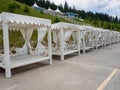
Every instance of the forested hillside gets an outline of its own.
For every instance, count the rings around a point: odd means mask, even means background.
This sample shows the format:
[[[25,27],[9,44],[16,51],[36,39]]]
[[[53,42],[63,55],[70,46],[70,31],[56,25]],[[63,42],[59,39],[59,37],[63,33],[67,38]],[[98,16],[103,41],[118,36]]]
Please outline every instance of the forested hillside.
[[[99,13],[95,12],[97,13],[89,12],[91,11],[86,12],[83,10],[78,10],[74,7],[76,6],[70,7],[67,3],[66,1],[64,5],[60,5],[58,6],[54,4],[56,3],[51,2],[48,0],[37,0],[39,1],[33,0],[15,0],[20,2],[23,3],[24,3],[30,6],[32,6],[34,3],[35,1],[38,5],[39,6],[47,9],[50,8],[53,10],[56,10],[58,8],[63,12],[70,12],[77,13],[79,14],[79,18],[80,18],[84,19],[84,23],[86,23],[94,26],[103,28],[108,29],[119,31],[120,31],[120,20],[117,16],[115,17],[107,15],[109,14],[103,13]]]

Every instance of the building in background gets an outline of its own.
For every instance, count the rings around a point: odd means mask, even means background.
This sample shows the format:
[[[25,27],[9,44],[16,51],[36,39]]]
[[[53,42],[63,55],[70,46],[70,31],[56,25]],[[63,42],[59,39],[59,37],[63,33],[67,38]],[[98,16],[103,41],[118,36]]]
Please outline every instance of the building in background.
[[[72,18],[78,18],[79,14],[68,12],[67,11],[64,15],[69,17]]]

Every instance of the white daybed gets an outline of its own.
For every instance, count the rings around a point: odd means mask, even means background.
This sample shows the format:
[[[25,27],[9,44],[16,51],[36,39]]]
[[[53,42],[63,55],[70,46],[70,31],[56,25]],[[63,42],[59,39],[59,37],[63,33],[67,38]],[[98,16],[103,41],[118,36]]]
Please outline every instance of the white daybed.
[[[94,39],[95,37],[95,41],[94,44],[96,49],[100,47],[104,46],[104,42],[105,38],[104,39],[105,35],[105,31],[100,28],[95,28],[95,33],[96,31],[95,35]]]
[[[116,31],[114,31],[115,35],[115,43],[118,43],[118,32]]]
[[[115,36],[115,31],[111,31],[111,44],[114,44],[116,40],[114,39],[116,39]]]
[[[117,42],[120,43],[120,32],[118,32]]]
[[[106,33],[105,37],[106,35],[105,40],[106,38],[105,46],[110,45],[111,45],[111,31],[107,29],[105,29]]]
[[[50,20],[38,18],[27,16],[15,14],[3,12],[3,13],[0,14],[0,27],[3,31],[3,37],[4,49],[4,53],[1,57],[0,67],[4,69],[5,69],[5,74],[6,78],[10,78],[11,76],[11,69],[22,66],[35,63],[46,60],[49,60],[49,63],[52,64],[51,51],[51,22]],[[24,39],[25,43],[23,47],[24,48],[16,48],[16,55],[10,55],[9,40],[9,30],[20,30]],[[30,44],[30,39],[32,35],[33,30],[34,30],[37,29],[38,31],[38,38],[37,45],[35,49],[35,51],[32,51]],[[41,53],[45,50],[42,45],[41,42],[42,41],[44,37],[46,32],[48,32],[48,46],[46,50],[46,55],[44,55]]]
[[[78,52],[80,55],[80,44],[79,42],[80,38],[79,31],[79,27],[78,25],[67,23],[62,22],[58,23],[52,24],[53,41],[55,45],[56,46],[52,47],[52,55],[57,55],[61,56],[61,60],[64,60],[64,56],[70,54]],[[69,43],[69,40],[72,35],[74,40],[73,42],[70,41]]]
[[[90,26],[82,25],[81,27],[80,25],[80,30],[82,30],[80,33],[81,38],[80,41],[80,50],[84,51],[83,52],[84,54],[86,50],[90,50],[90,49],[94,50],[94,35],[95,31],[94,33],[94,28]]]

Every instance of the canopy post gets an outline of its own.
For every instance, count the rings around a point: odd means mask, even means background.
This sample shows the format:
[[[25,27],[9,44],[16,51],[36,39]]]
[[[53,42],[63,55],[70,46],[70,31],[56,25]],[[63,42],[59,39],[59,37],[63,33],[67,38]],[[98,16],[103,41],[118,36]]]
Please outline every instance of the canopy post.
[[[117,43],[119,43],[119,34],[117,34]]]
[[[105,34],[105,43],[104,43],[106,47],[106,43],[108,43],[108,46],[110,42],[109,41],[108,36],[109,38],[109,33],[107,31]],[[107,41],[109,42],[106,42]]]
[[[51,27],[48,27],[48,51],[50,59],[49,65],[50,64],[52,64],[52,55],[51,42]]]
[[[104,40],[103,41],[103,46],[105,46],[106,36],[106,32],[104,32],[103,35]]]
[[[77,32],[78,40],[77,38],[78,48],[79,52],[78,53],[80,56],[80,30],[77,30],[78,34]]]
[[[92,34],[91,38],[92,36],[92,45],[94,51],[94,33],[93,35],[94,31],[93,30],[91,36]]]
[[[85,40],[85,31],[82,31],[83,35],[83,55],[85,52],[85,45],[86,47]]]
[[[102,44],[102,48],[104,45],[104,38],[103,40],[104,36],[104,32],[100,32],[103,34],[101,34]]]
[[[112,46],[112,39],[111,32],[109,32],[110,37],[109,35],[110,46],[111,44]]]
[[[4,58],[5,70],[5,74],[6,78],[10,78],[11,76],[11,72],[10,61],[9,48],[9,36],[8,27],[8,23],[4,21],[3,21],[2,25],[3,23],[3,31],[4,45]]]
[[[98,49],[98,45],[97,47],[98,43],[98,31],[96,31],[96,49]]]
[[[64,37],[63,28],[61,26],[60,31],[60,38],[61,36],[60,43],[60,48],[61,50],[60,49],[61,53],[61,59],[63,62],[64,58]]]

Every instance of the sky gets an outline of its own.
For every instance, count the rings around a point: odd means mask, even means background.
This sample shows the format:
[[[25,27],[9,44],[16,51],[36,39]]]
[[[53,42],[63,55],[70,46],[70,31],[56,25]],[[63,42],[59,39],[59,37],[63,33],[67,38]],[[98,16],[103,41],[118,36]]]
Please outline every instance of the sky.
[[[89,11],[95,12],[106,13],[110,15],[115,17],[117,15],[120,19],[120,0],[51,0],[49,1],[53,2],[58,5],[60,4],[64,4],[65,1],[67,1],[68,5],[72,7],[74,6],[77,8],[75,9]]]

